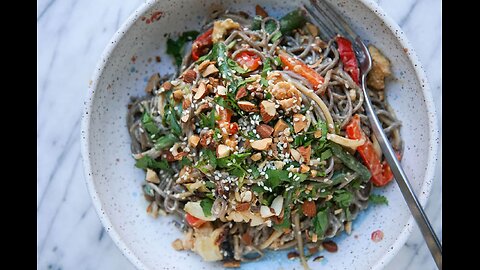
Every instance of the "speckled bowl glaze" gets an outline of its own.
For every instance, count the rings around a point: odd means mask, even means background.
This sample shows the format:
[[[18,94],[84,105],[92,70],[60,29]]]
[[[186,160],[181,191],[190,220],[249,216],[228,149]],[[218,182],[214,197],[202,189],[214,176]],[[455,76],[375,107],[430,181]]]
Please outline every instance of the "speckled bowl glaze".
[[[208,1],[166,0],[147,2],[132,14],[108,44],[94,73],[82,121],[82,151],[87,185],[94,205],[109,235],[125,255],[139,269],[222,269],[222,264],[203,262],[199,256],[190,252],[176,252],[171,246],[171,242],[182,235],[171,222],[171,217],[150,218],[145,211],[147,204],[142,195],[141,187],[144,177],[143,171],[134,167],[134,162],[130,150],[130,140],[126,125],[127,105],[131,96],[141,96],[148,77],[155,71],[162,75],[173,71],[173,62],[165,52],[166,34],[177,34],[186,30],[198,29],[204,18],[214,9],[242,10],[253,14],[255,4],[260,3],[272,16],[279,16],[299,6],[303,1],[281,0],[256,1],[216,0]],[[343,0],[333,4],[347,17],[356,30],[366,41],[380,48],[392,62],[394,78],[388,82],[387,89],[388,99],[403,124],[401,131],[406,146],[402,164],[423,206],[429,195],[436,158],[438,138],[434,108],[425,74],[412,48],[400,28],[372,1]],[[374,191],[388,196],[389,206],[371,206],[355,220],[351,237],[343,234],[335,239],[339,247],[338,253],[324,253],[325,259],[320,262],[309,261],[311,268],[334,269],[380,269],[391,259],[405,242],[415,223],[395,182],[385,188]],[[268,252],[265,258],[258,262],[242,264],[242,269],[302,269],[298,260],[287,260],[287,251],[279,252]],[[376,244],[371,239],[371,233],[379,229],[384,232],[384,239]]]

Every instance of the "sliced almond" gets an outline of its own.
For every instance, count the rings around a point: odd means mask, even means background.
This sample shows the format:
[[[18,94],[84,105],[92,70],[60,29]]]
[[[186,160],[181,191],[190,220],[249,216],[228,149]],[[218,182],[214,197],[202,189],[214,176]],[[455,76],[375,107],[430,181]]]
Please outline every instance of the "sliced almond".
[[[249,209],[250,207],[250,202],[245,202],[243,203],[238,204],[235,206],[235,210],[239,212],[245,211]]]
[[[172,246],[175,250],[179,251],[184,249],[182,241],[183,240],[177,239],[173,242],[172,241]]]
[[[200,65],[199,63],[198,70],[199,72],[203,72],[209,64],[211,64],[210,60],[207,60],[203,61]],[[203,77],[203,74],[202,75]]]
[[[308,128],[308,123],[306,118],[304,115],[300,114],[294,114],[293,117],[293,121],[294,129],[295,133],[298,133],[305,129],[307,126]]]
[[[182,108],[185,109],[189,108],[191,105],[191,95],[190,93],[189,97],[184,99],[182,103]]]
[[[276,114],[276,110],[275,105],[274,103],[270,101],[265,100],[261,102],[260,107],[260,114],[264,123],[267,123],[274,118]]]
[[[160,180],[156,172],[148,168],[147,167],[146,177],[146,181],[158,184],[159,182],[160,184]]]
[[[197,77],[197,73],[193,70],[188,70],[184,73],[183,74],[183,81],[187,83],[193,83],[191,82],[195,81],[196,77]]]
[[[209,109],[210,107],[210,106],[207,102],[205,103],[199,104],[197,108],[194,113],[194,114],[198,116],[201,113],[205,110]]]
[[[297,151],[301,154],[304,159],[305,163],[309,164],[308,163],[310,162],[311,152],[311,145],[310,145],[307,147],[301,146],[297,148]]]
[[[322,131],[320,130],[316,130],[314,133],[314,138],[320,138],[322,135]]]
[[[230,155],[231,150],[228,146],[223,144],[219,144],[217,147],[216,154],[217,154],[217,158],[222,158]]]
[[[345,224],[345,232],[349,235],[351,234],[352,228],[352,223],[351,221],[347,221]]]
[[[270,207],[263,205],[260,208],[260,214],[262,218],[266,218],[270,217],[274,215],[270,209]]]
[[[239,100],[244,97],[248,94],[245,86],[241,86],[243,87],[240,87],[237,91],[235,99],[238,100]]]
[[[310,167],[304,164],[301,164],[300,167],[300,171],[301,173],[305,173],[309,171],[310,169]]]
[[[322,246],[329,252],[332,252],[333,253],[338,251],[338,247],[336,243],[330,240],[328,241],[322,242]]]
[[[282,170],[285,164],[283,161],[274,161],[275,168],[279,170]]]
[[[257,161],[261,159],[262,157],[261,153],[258,153],[254,154],[250,157],[253,161]]]
[[[318,171],[316,170],[310,170],[310,173],[311,177],[316,177],[318,173]]]
[[[260,151],[266,150],[271,146],[272,142],[272,138],[264,138],[266,139],[257,140],[251,143],[251,147],[256,150],[262,150]]]
[[[256,127],[257,134],[262,138],[269,138],[272,134],[274,130],[273,128],[268,125],[264,124],[261,124]]]
[[[252,192],[249,190],[246,191],[241,193],[240,196],[241,202],[250,202],[252,199]]]
[[[218,73],[219,70],[214,66],[216,65],[211,64],[209,65],[208,65],[202,73],[203,78],[204,77],[208,77],[208,76],[213,74]]]
[[[181,120],[184,124],[185,123],[190,119],[190,111],[183,111],[182,114],[183,114],[181,118]]]
[[[201,82],[195,94],[194,99],[198,100],[199,99],[203,98],[207,93],[207,89],[205,83],[203,82]]]
[[[173,92],[173,99],[177,102],[181,101],[183,98],[183,94],[182,90],[177,90]]]
[[[190,201],[186,203],[184,207],[185,212],[186,212],[195,217],[202,220],[208,221],[212,221],[216,219],[213,215],[206,217],[201,206],[199,201],[195,202]]]
[[[274,128],[273,136],[278,136],[280,132],[282,132],[289,127],[287,123],[284,120],[280,119],[279,119],[275,125]]]
[[[196,135],[192,135],[189,139],[189,145],[194,148],[197,146],[200,140],[200,137]]]
[[[290,154],[293,160],[294,160],[301,163],[303,162],[303,158],[301,154],[296,150],[294,149],[290,149]]]
[[[228,268],[239,268],[241,265],[241,261],[235,260],[230,260],[232,261],[227,261],[223,262],[223,267]]]
[[[173,86],[171,82],[167,81],[163,83],[162,86],[166,91],[171,90]]]
[[[272,201],[271,208],[274,209],[275,215],[278,216],[279,216],[283,208],[283,203],[284,199],[282,195],[279,195]]]
[[[248,112],[254,112],[258,110],[256,105],[248,101],[238,101],[237,104],[240,108],[242,110]]]
[[[227,94],[227,88],[221,85],[218,85],[217,88],[217,94],[221,96],[226,96]]]

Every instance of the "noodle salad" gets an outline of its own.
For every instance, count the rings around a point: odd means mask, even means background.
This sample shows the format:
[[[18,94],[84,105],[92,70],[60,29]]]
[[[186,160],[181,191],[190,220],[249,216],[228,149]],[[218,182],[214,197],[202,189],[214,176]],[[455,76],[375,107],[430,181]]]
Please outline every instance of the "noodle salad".
[[[315,261],[324,257],[315,255],[322,250],[336,253],[338,246],[331,239],[342,232],[351,233],[353,220],[371,203],[388,204],[386,197],[372,194],[372,186],[381,187],[389,183],[393,177],[369,124],[363,105],[364,97],[359,85],[359,71],[351,42],[340,35],[330,40],[321,40],[319,28],[306,20],[306,14],[299,8],[278,19],[271,17],[257,4],[255,17],[242,12],[214,14],[201,33],[194,31],[185,32],[176,39],[168,39],[166,52],[172,55],[178,67],[178,73],[163,79],[158,73],[151,76],[145,90],[148,94],[129,103],[128,124],[136,166],[147,171],[143,189],[148,204],[147,213],[153,216],[172,214],[179,216],[184,237],[173,242],[175,250],[192,250],[206,261],[222,261],[225,267],[239,267],[241,263],[262,259],[267,250],[297,249],[288,254],[289,259],[298,258],[305,269],[310,258]],[[369,94],[386,133],[400,158],[402,150],[400,123],[384,98],[385,78],[391,76],[390,63],[375,47],[369,46],[374,65],[368,77]]]

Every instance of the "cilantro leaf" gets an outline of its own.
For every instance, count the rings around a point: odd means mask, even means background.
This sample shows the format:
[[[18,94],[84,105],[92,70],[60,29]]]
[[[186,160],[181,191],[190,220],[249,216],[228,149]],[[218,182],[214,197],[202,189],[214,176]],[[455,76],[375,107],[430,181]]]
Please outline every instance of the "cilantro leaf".
[[[192,163],[192,161],[188,158],[184,156],[181,161],[181,165],[184,166],[190,166]]]
[[[211,216],[211,209],[213,204],[213,200],[208,198],[204,198],[206,199],[201,200],[200,205],[202,208],[203,212],[206,217]]]
[[[353,200],[353,196],[354,197],[352,193],[346,190],[337,190],[334,192],[333,199],[340,208],[344,208],[349,207]]]
[[[200,115],[200,127],[202,128],[207,127],[211,129],[214,129],[215,127],[215,111],[213,108],[208,115],[208,116],[202,113]]]
[[[214,183],[211,181],[206,181],[205,184],[206,187],[210,189],[212,189],[216,187]]]
[[[143,157],[137,160],[135,164],[136,168],[147,169],[147,168],[151,169],[170,170],[170,167],[167,161],[165,160],[157,161],[149,156],[143,156]]]
[[[388,199],[384,196],[383,195],[371,194],[369,198],[369,202],[370,202],[374,204],[384,204],[388,205]]]
[[[314,227],[315,233],[319,236],[323,236],[328,227],[328,208],[318,212],[316,216],[312,219],[312,222]]]
[[[265,178],[269,177],[267,178],[269,179],[265,179],[264,184],[269,187],[274,188],[280,185],[282,181],[288,181],[289,177],[288,178],[289,172],[290,171],[282,170],[276,170],[270,169],[265,172],[266,174]]]
[[[171,106],[169,106],[169,110],[166,113],[166,119],[171,129],[172,133],[178,136],[180,136],[182,132],[182,130],[178,122],[174,108]]]
[[[145,129],[149,135],[154,135],[158,133],[159,132],[159,128],[158,127],[153,120],[153,119],[146,109],[142,116],[142,124]]]
[[[245,69],[239,66],[233,59],[229,58],[227,60],[227,64],[229,68],[236,71],[237,73],[242,74],[249,72],[249,70],[247,69]]]
[[[204,156],[206,156],[209,163],[214,169],[217,167],[217,162],[216,155],[212,150],[208,149],[207,149],[205,150],[204,151]]]

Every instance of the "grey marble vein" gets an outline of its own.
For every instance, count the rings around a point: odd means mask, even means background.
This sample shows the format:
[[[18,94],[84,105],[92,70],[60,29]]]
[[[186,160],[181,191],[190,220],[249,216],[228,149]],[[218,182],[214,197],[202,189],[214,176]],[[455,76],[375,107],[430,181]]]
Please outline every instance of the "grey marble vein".
[[[123,256],[103,228],[93,207],[85,185],[83,171],[80,160],[79,132],[79,122],[89,81],[97,61],[109,39],[132,12],[141,4],[144,0],[117,1],[101,0],[39,0],[37,8],[38,49],[38,77],[37,86],[38,100],[37,137],[38,151],[37,164],[38,168],[37,185],[37,216],[38,236],[37,241],[38,269],[134,269],[133,265]],[[399,23],[415,49],[426,71],[431,87],[441,130],[442,102],[441,43],[441,0],[411,0],[399,1],[375,0],[395,21]],[[389,270],[404,269],[436,269],[435,265],[417,227],[415,225],[413,231],[406,244],[385,268]],[[425,210],[440,238],[442,238],[442,210],[441,146],[431,196]],[[440,132],[440,144],[442,139]]]

